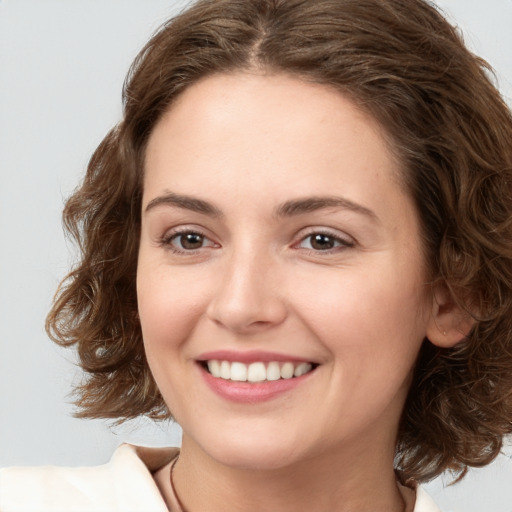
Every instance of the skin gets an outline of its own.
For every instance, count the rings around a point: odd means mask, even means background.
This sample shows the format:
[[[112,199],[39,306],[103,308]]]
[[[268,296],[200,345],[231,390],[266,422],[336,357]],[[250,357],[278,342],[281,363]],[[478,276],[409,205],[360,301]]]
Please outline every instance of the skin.
[[[411,495],[398,489],[392,467],[397,429],[418,350],[428,334],[440,344],[454,343],[448,301],[432,298],[420,244],[420,223],[412,201],[399,180],[401,170],[378,124],[338,92],[288,76],[250,72],[208,77],[188,88],[155,127],[147,147],[137,285],[140,317],[149,365],[167,405],[183,429],[183,446],[173,475],[177,491],[187,511],[228,510],[402,511],[413,506]],[[213,350],[247,351],[260,349],[316,362],[319,366],[295,388],[261,403],[235,403],[218,396],[205,383],[197,360],[202,353]],[[283,215],[283,203],[313,197],[344,198],[340,205]],[[190,201],[172,204],[169,193],[208,202],[219,215],[190,210]],[[170,493],[168,466],[155,477],[165,497]],[[201,234],[192,250],[176,231]],[[312,233],[325,233],[330,250],[312,243]]]

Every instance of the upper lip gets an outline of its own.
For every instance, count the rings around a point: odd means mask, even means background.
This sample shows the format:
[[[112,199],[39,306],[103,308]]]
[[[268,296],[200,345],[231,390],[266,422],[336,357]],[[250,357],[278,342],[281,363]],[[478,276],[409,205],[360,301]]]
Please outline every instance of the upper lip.
[[[258,350],[246,351],[219,350],[215,351],[211,351],[200,354],[197,358],[198,361],[218,360],[220,361],[239,362],[249,364],[255,362],[270,362],[274,361],[278,362],[309,363],[315,363],[310,359],[281,353],[277,353],[266,351],[256,351]]]

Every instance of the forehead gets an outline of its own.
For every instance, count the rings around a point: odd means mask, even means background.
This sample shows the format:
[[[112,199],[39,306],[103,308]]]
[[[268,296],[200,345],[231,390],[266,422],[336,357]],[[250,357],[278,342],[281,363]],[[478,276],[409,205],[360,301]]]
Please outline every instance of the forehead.
[[[270,177],[274,180],[293,175],[296,183],[313,178],[317,180],[340,181],[353,168],[353,172],[366,171],[359,176],[371,183],[376,174],[387,173],[391,177],[398,176],[399,162],[395,159],[380,125],[341,93],[322,85],[310,83],[282,74],[235,73],[210,76],[191,86],[180,96],[156,126],[149,140],[146,155],[146,177],[158,181],[159,170],[166,170],[166,180],[172,180],[172,173],[185,186],[183,179],[192,179],[199,174],[220,179],[227,170],[236,166],[237,178],[248,186]],[[341,172],[322,173],[327,168]]]

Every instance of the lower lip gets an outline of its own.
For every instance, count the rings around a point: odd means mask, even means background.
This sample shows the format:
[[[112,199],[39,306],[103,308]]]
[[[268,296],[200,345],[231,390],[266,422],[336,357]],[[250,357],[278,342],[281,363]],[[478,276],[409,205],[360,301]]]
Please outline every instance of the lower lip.
[[[214,377],[200,365],[199,366],[201,373],[207,385],[219,396],[230,401],[240,403],[259,403],[271,400],[285,393],[294,389],[310,377],[314,370],[307,373],[301,376],[288,379],[281,379],[274,381],[267,381],[255,383],[232,381]]]

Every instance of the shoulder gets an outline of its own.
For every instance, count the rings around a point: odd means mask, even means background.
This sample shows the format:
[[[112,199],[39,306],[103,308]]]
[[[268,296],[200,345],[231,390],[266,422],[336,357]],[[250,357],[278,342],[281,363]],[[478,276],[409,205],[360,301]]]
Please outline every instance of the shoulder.
[[[39,467],[13,467],[0,470],[0,512],[31,511],[62,511],[71,512],[88,511],[132,511],[145,510],[157,512],[167,512],[167,508],[153,479],[152,473],[156,471],[178,455],[178,448],[145,448],[124,444],[117,449],[109,463],[93,467],[79,467],[71,468],[47,466]]]
[[[398,487],[406,504],[406,508],[407,512],[441,512],[440,510],[432,499],[418,483],[411,479],[405,484],[398,483]]]
[[[414,507],[413,512],[441,512],[440,510],[431,498],[422,487],[418,486],[416,489],[416,502]]]

